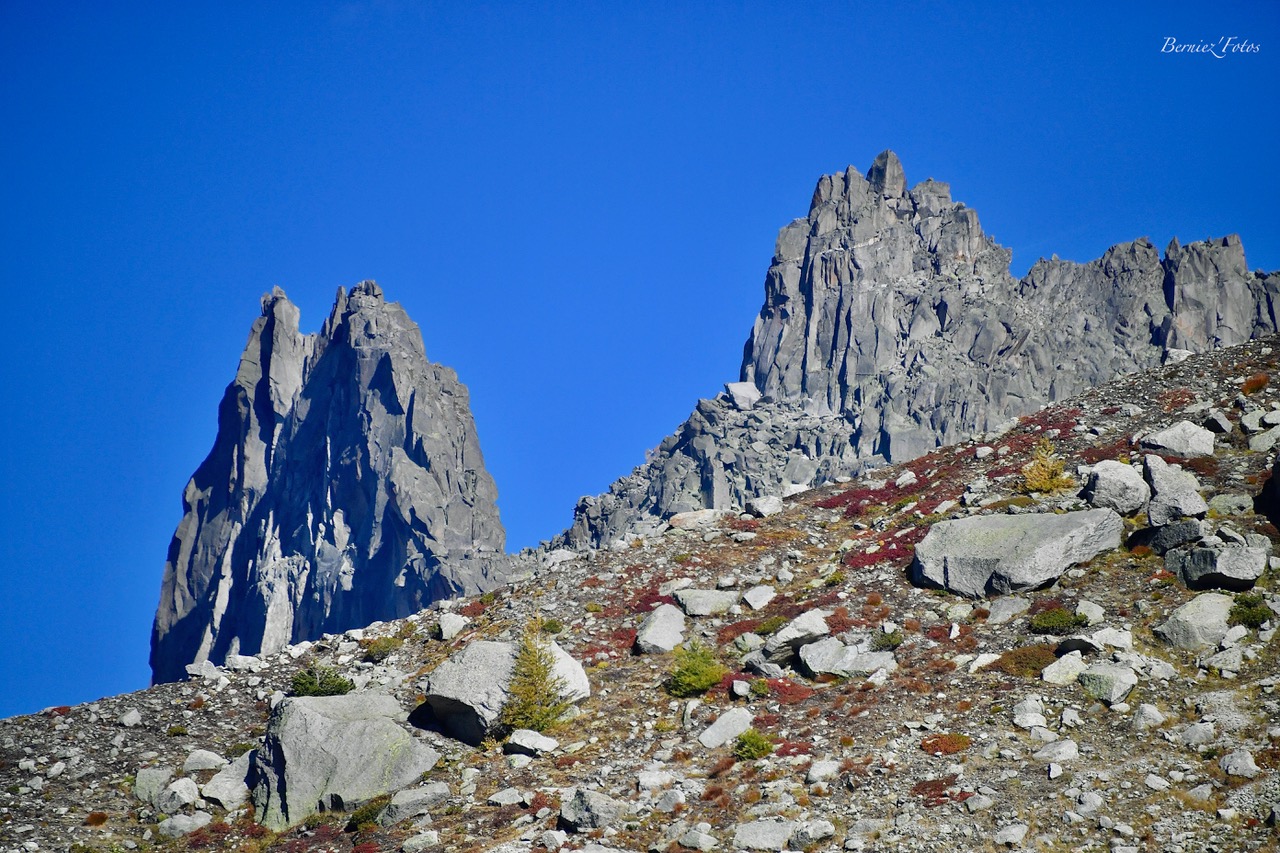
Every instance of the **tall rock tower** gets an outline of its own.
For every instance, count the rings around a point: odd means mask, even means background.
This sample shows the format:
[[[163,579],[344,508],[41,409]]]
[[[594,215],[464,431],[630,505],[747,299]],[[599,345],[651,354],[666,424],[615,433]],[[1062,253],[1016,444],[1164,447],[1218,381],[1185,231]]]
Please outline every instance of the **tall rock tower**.
[[[317,335],[299,334],[299,311],[278,288],[262,299],[262,315],[253,325],[236,376],[221,399],[216,443],[183,491],[184,514],[169,548],[151,642],[153,681],[179,680],[188,664],[208,659],[220,664],[229,654],[271,653],[290,643],[413,613],[436,599],[482,591],[500,582],[507,565],[493,479],[485,469],[466,390],[451,369],[428,362],[420,331],[398,304],[386,302],[378,285],[366,280],[347,293],[341,287],[330,315]]]

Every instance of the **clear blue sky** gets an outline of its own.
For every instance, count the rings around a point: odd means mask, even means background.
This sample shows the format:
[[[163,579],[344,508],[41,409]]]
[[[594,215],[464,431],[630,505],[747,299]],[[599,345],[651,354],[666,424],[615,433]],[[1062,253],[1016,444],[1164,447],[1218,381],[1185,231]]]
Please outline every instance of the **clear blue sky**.
[[[0,262],[5,288],[3,452],[0,469],[0,717],[145,687],[149,629],[183,485],[212,445],[217,401],[231,378],[262,293],[279,284],[301,308],[306,331],[318,329],[337,287],[373,277],[422,327],[429,356],[456,369],[467,386],[513,549],[563,530],[579,495],[602,491],[737,371],[778,228],[805,213],[817,177],[895,149],[910,180],[945,179],[999,242],[1013,249],[1016,275],[1043,254],[1088,261],[1112,244],[1148,234],[1158,245],[1240,232],[1252,267],[1279,268],[1280,8],[1276,3],[1024,4],[686,3],[78,3],[2,0],[0,14]],[[1161,54],[1164,40],[1215,41],[1227,35],[1258,44],[1259,52],[1224,56]]]

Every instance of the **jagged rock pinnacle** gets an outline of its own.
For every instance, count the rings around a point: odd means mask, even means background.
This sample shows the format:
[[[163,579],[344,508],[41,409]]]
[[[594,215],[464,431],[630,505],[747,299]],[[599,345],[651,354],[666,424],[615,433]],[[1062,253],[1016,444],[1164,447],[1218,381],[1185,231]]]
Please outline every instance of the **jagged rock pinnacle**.
[[[317,335],[300,334],[298,309],[278,287],[264,297],[237,372],[219,407],[219,429],[213,448],[184,490],[184,516],[170,545],[152,637],[151,665],[156,682],[181,678],[188,663],[277,650],[287,644],[412,613],[436,599],[489,588],[503,572],[504,532],[498,517],[495,484],[485,469],[465,389],[451,370],[428,362],[418,326],[370,280],[345,291],[339,287],[332,312]]]

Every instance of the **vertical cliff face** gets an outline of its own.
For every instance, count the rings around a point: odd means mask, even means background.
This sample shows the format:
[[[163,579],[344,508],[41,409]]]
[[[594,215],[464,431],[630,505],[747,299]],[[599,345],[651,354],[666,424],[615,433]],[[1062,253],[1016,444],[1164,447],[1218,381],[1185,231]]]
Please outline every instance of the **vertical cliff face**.
[[[216,444],[184,490],[184,514],[170,546],[152,636],[151,664],[156,682],[184,677],[184,665],[206,659],[221,663],[228,654],[271,652],[293,642],[411,613],[440,598],[477,592],[497,584],[504,570],[504,532],[497,513],[495,484],[484,466],[466,391],[452,370],[428,362],[418,327],[370,281],[341,291],[319,334],[301,335],[298,310],[279,289],[264,298],[262,314],[254,324],[236,376],[221,401]]]
[[[581,499],[561,544],[600,545],[653,526],[682,509],[739,507],[753,495],[813,485],[873,464],[908,459],[973,435],[1124,374],[1157,365],[1173,349],[1205,351],[1276,331],[1280,276],[1249,272],[1238,236],[1168,248],[1164,259],[1146,238],[1114,246],[1095,262],[1040,260],[1021,281],[1009,272],[1010,254],[984,233],[975,212],[952,199],[948,184],[927,180],[909,188],[902,165],[892,151],[880,154],[864,176],[852,169],[819,179],[808,215],[782,228],[765,282],[765,301],[745,346],[740,381],[717,399],[701,401],[692,416],[634,473],[617,481],[605,495]]]

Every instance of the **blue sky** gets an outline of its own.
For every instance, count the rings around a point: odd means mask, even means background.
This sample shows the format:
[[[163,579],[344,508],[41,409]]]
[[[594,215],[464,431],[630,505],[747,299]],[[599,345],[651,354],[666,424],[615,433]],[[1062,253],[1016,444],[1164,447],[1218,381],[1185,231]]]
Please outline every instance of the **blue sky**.
[[[72,3],[0,2],[0,263],[6,288],[4,452],[0,467],[0,717],[145,687],[148,633],[183,485],[213,443],[217,402],[233,374],[262,293],[279,284],[302,309],[304,330],[317,330],[338,287],[372,277],[421,324],[429,356],[456,369],[467,386],[512,548],[533,544],[567,527],[577,497],[604,490],[737,372],[778,228],[805,213],[817,177],[895,149],[911,183],[934,176],[979,213],[985,230],[1012,251],[1019,276],[1042,254],[1088,261],[1114,243],[1148,235],[1159,245],[1239,232],[1253,268],[1280,269],[1279,162],[1280,7],[1273,3],[1030,4],[692,3]],[[1186,44],[1235,37],[1260,49],[1221,57],[1160,52],[1168,36]]]

